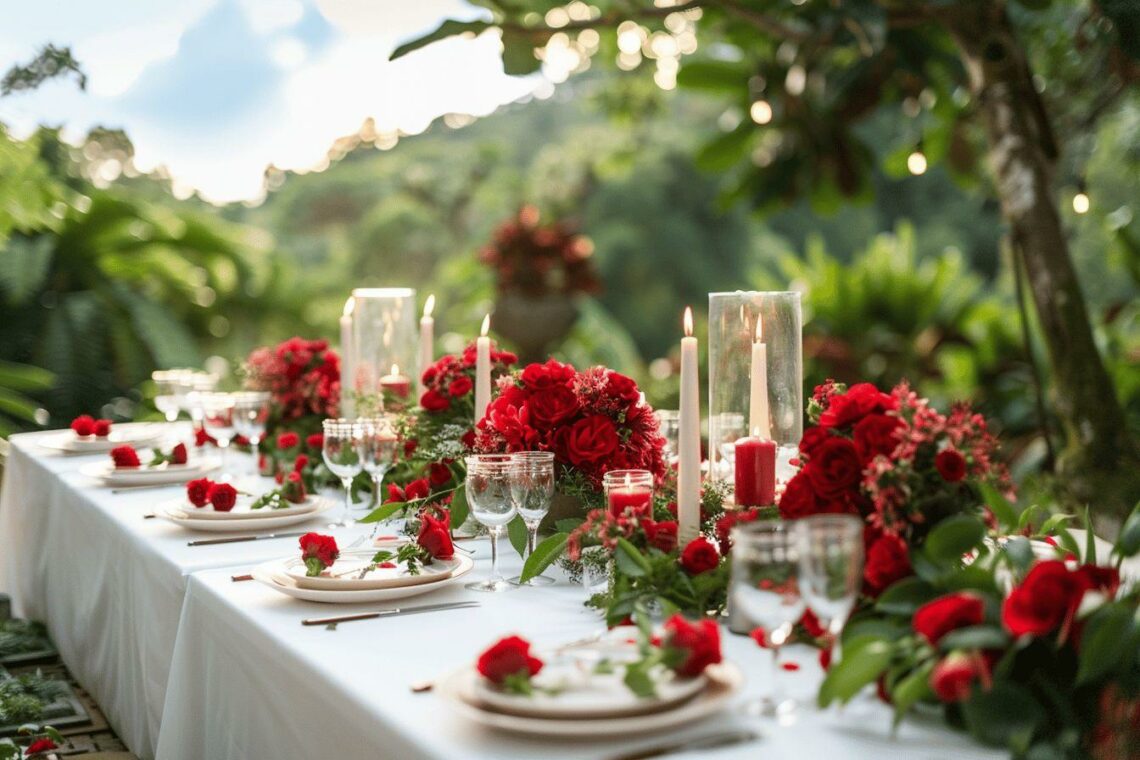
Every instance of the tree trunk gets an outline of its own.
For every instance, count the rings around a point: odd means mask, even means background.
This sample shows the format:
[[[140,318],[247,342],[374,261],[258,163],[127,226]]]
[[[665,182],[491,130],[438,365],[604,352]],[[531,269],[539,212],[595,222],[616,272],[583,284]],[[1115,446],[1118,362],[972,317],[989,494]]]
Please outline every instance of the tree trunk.
[[[1085,302],[1071,261],[1052,186],[1052,174],[1057,152],[1044,106],[1034,86],[1028,62],[1002,3],[966,1],[939,14],[958,44],[987,133],[991,170],[1016,252],[1022,257],[1052,370],[1052,400],[1065,434],[1065,445],[1056,466],[1061,486],[1078,502],[1119,518],[1140,496],[1140,469],[1135,441],[1130,438],[1114,388],[1094,342]]]

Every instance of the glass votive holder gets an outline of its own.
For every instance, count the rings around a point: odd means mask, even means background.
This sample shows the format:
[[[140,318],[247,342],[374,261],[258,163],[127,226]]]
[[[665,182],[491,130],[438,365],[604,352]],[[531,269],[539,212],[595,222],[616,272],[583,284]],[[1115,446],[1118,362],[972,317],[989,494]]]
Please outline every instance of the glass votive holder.
[[[652,502],[654,486],[654,478],[652,472],[645,470],[614,470],[603,475],[603,486],[608,512],[614,516],[619,516],[630,510],[636,514],[650,515],[652,508]]]
[[[659,431],[666,443],[663,452],[666,463],[673,464],[677,459],[680,414],[678,410],[656,410],[654,413],[659,426]]]

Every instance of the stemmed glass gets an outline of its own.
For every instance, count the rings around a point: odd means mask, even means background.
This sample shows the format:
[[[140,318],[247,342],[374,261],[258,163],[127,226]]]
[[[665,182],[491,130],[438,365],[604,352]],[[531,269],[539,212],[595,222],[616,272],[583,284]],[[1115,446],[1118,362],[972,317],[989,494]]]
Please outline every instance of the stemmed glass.
[[[796,521],[794,528],[797,541],[800,567],[799,584],[801,594],[820,622],[836,640],[855,605],[862,578],[864,556],[863,521],[852,515],[817,515]]]
[[[465,459],[467,469],[466,482],[466,496],[472,514],[479,523],[489,528],[491,535],[492,561],[490,577],[486,580],[467,584],[466,589],[488,592],[502,592],[519,588],[502,577],[498,570],[497,544],[505,526],[512,520],[517,511],[511,492],[511,467],[514,457],[509,454],[484,454],[470,456]]]
[[[509,477],[511,497],[528,530],[527,550],[528,556],[534,552],[539,525],[550,509],[555,484],[554,469],[554,456],[552,452],[528,451],[513,454],[509,470]],[[554,584],[554,579],[539,574],[523,585],[537,586]],[[520,576],[511,579],[512,583],[519,584],[521,580]]]
[[[186,394],[190,390],[189,383],[190,378],[187,370],[156,370],[150,375],[156,387],[156,394],[154,400],[155,406],[165,417],[168,422],[176,422]]]
[[[678,454],[679,426],[680,413],[676,410],[656,410],[655,415],[659,428],[659,433],[665,438],[665,446],[662,452],[666,462],[671,465],[676,462]]]
[[[208,392],[200,394],[199,398],[203,414],[203,427],[206,431],[216,442],[221,454],[223,473],[226,468],[226,452],[235,433],[234,422],[234,399],[233,394],[222,392]]]
[[[372,479],[375,501],[378,506],[383,500],[381,488],[383,479],[389,470],[394,466],[400,444],[395,425],[395,415],[381,414],[383,415],[358,420],[361,426],[363,456],[362,461],[363,469]],[[373,536],[380,524],[373,526]]]
[[[214,391],[218,382],[217,376],[204,372],[188,372],[186,377],[187,391],[182,401],[185,410],[190,417],[195,431],[204,427],[204,412],[202,398],[204,394]]]
[[[352,501],[351,484],[356,475],[363,471],[364,451],[362,427],[358,422],[344,419],[328,419],[323,422],[324,441],[322,454],[323,459],[330,472],[339,477],[345,492],[345,507],[341,520],[332,523],[327,527],[347,527],[353,524],[350,514]]]
[[[254,477],[259,474],[259,444],[265,433],[270,410],[271,393],[263,391],[243,391],[232,394],[234,400],[233,419],[235,432],[248,440],[251,447]]]
[[[772,653],[768,696],[746,706],[749,711],[768,716],[784,715],[795,711],[795,701],[783,697],[779,681],[778,657],[780,647],[786,643],[806,607],[800,592],[798,576],[799,572],[798,542],[792,525],[782,522],[756,522],[737,526],[732,532],[733,545],[731,583],[731,599],[751,624],[763,628],[766,645]]]

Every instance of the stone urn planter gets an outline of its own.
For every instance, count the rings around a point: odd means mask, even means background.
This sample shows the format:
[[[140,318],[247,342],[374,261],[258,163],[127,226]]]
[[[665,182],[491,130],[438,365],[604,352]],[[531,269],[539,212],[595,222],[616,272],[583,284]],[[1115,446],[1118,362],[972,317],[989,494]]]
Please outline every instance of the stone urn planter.
[[[541,297],[530,296],[517,291],[508,291],[501,294],[496,303],[493,319],[495,331],[512,342],[517,348],[522,366],[536,362],[541,363],[547,359],[549,348],[561,342],[571,330],[579,315],[579,310],[572,297],[560,292]]]

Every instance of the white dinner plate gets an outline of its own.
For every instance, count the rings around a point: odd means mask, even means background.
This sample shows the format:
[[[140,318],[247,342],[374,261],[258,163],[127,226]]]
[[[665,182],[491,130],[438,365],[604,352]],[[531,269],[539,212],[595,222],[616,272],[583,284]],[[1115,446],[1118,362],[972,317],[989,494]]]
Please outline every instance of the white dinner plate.
[[[107,486],[153,485],[182,483],[198,478],[220,467],[220,460],[214,457],[192,458],[186,465],[165,464],[156,467],[116,468],[111,461],[94,462],[85,465],[78,470],[81,474],[97,479]]]
[[[37,444],[44,448],[71,453],[94,453],[107,452],[116,447],[124,445],[139,447],[151,444],[160,439],[163,433],[159,423],[121,423],[113,426],[108,436],[104,438],[90,437],[80,438],[73,431],[67,430],[41,439]]]
[[[602,718],[543,718],[510,714],[499,712],[480,702],[477,693],[477,684],[482,678],[471,665],[455,671],[438,682],[435,691],[456,710],[471,720],[482,725],[507,732],[545,738],[590,739],[621,737],[647,733],[662,733],[715,715],[725,708],[729,700],[739,692],[743,684],[743,675],[733,663],[722,663],[706,669],[707,685],[699,694],[673,708],[642,715]]]
[[[402,587],[439,582],[448,578],[460,568],[459,552],[449,560],[434,560],[431,565],[423,565],[415,575],[409,573],[405,565],[399,564],[394,568],[376,568],[370,571],[362,578],[358,578],[360,571],[367,567],[379,549],[362,550],[343,552],[333,566],[327,569],[319,576],[306,576],[307,570],[301,558],[295,557],[285,562],[283,570],[298,587],[333,591],[348,591]]]
[[[336,502],[318,497],[316,508],[300,513],[290,510],[265,510],[269,513],[259,517],[233,521],[200,518],[202,510],[196,510],[187,504],[183,507],[168,505],[156,513],[161,517],[188,530],[211,532],[226,532],[271,530],[305,522],[337,506]]]
[[[250,508],[256,497],[239,494],[238,498],[232,510],[228,512],[215,510],[209,503],[202,507],[197,507],[184,498],[172,500],[162,505],[160,509],[188,514],[194,520],[242,521],[289,515],[300,515],[315,511],[325,499],[314,495],[308,495],[305,501],[297,504],[284,502],[286,506],[276,509],[266,506],[256,510]]]
[[[252,570],[251,574],[255,580],[282,594],[306,601],[337,604],[370,603],[384,602],[426,594],[451,585],[471,571],[474,566],[474,561],[465,556],[458,556],[459,565],[449,578],[432,583],[405,586],[394,588],[342,591],[333,591],[301,588],[287,575],[283,571],[284,560],[276,560],[262,564]]]

